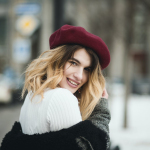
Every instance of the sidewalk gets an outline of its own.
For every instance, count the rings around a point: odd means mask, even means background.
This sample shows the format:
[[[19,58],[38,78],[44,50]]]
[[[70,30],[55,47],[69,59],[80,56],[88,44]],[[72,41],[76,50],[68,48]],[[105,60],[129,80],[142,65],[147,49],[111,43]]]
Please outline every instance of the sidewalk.
[[[14,122],[19,120],[19,115],[21,107],[21,104],[15,104],[17,105],[8,106],[2,107],[4,106],[0,106],[0,145],[1,145],[2,140],[6,134],[7,132],[11,130],[12,126],[14,123]]]

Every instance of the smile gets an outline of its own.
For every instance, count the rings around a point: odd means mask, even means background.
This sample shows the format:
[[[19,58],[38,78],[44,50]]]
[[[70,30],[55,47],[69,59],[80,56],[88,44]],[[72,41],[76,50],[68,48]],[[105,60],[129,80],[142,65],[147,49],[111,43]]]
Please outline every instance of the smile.
[[[73,88],[77,88],[79,84],[80,83],[70,80],[72,79],[67,78],[67,82],[69,86]]]
[[[69,82],[74,85],[78,85],[78,84],[69,79],[68,80]]]

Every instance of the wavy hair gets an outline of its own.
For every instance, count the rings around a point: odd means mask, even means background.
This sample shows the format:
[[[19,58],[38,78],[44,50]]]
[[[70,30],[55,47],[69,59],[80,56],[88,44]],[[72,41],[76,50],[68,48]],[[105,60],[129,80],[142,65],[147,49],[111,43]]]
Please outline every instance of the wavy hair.
[[[67,61],[74,55],[75,51],[80,50],[78,49],[84,48],[91,57],[92,59],[92,68],[90,72],[89,73],[89,78],[87,82],[81,87],[81,92],[75,91],[77,92],[73,94],[78,98],[79,102],[79,105],[82,117],[82,121],[88,118],[92,112],[96,105],[100,99],[104,88],[105,86],[105,80],[103,75],[102,74],[100,65],[99,60],[96,54],[89,48],[78,45],[65,45],[54,48],[54,49],[43,52],[38,58],[32,61],[27,68],[25,72],[25,83],[22,92],[22,97],[24,96],[26,89],[28,92],[32,91],[33,93],[33,97],[39,94],[41,94],[41,101],[43,98],[43,94],[45,89],[48,88],[54,89],[59,86],[59,82],[61,81],[63,77],[64,67]]]

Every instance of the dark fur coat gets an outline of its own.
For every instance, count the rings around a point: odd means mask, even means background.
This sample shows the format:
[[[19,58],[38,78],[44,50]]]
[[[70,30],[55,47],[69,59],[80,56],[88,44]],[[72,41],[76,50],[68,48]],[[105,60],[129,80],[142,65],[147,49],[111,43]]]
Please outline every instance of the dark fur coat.
[[[2,142],[1,146],[1,150],[107,150],[109,147],[110,140],[109,139],[109,130],[108,126],[110,119],[110,112],[109,112],[106,99],[101,99],[100,103],[96,105],[96,106],[90,117],[86,120],[79,123],[67,129],[63,129],[59,131],[46,133],[42,134],[27,135],[22,133],[22,131],[21,126],[19,122],[15,122],[13,126],[11,131],[7,133]]]

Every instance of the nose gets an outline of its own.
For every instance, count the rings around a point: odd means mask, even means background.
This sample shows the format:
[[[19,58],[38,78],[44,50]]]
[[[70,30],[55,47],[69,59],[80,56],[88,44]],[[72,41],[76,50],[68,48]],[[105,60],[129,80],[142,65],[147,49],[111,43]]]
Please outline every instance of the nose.
[[[83,77],[83,69],[81,68],[77,68],[79,69],[75,70],[74,75],[75,78],[79,81],[81,81]]]

